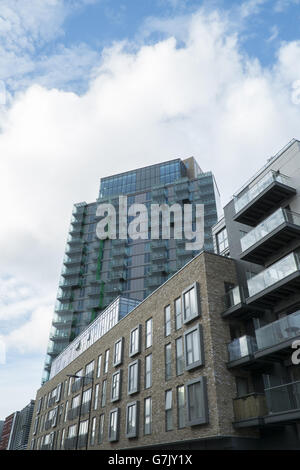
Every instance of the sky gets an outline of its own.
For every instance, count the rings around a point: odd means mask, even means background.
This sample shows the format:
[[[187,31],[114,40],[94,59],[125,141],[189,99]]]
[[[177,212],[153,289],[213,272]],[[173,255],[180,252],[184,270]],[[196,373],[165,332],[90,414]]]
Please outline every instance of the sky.
[[[293,138],[300,138],[300,0],[198,1],[194,0],[0,0],[0,188],[2,220],[0,234],[0,420],[26,405],[40,386],[43,366],[73,203],[95,201],[101,177],[174,158],[194,156],[203,170],[214,172],[224,205],[245,181]]]

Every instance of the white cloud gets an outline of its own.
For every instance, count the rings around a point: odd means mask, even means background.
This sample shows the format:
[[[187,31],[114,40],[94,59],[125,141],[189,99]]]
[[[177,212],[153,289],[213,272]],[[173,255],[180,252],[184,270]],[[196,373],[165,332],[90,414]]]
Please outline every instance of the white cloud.
[[[281,13],[287,9],[292,5],[298,5],[300,2],[300,0],[278,0],[275,2],[274,11],[277,13]]]
[[[277,25],[273,25],[270,29],[270,35],[268,39],[267,38],[267,42],[271,42],[275,40],[278,37],[279,33],[279,29]]]
[[[210,15],[201,11],[197,14],[167,21],[152,22],[151,27],[167,33],[169,37],[154,44],[139,47],[124,42],[104,51],[101,64],[94,72],[94,77],[87,92],[81,95],[39,85],[32,86],[13,97],[10,107],[2,111],[0,118],[0,171],[2,182],[0,187],[2,224],[0,234],[0,276],[15,276],[2,296],[11,298],[1,308],[1,318],[24,319],[4,336],[9,350],[40,351],[45,349],[73,202],[96,200],[100,177],[173,158],[194,155],[203,169],[214,172],[225,202],[240,185],[293,137],[299,137],[300,108],[291,101],[292,83],[300,77],[300,44],[296,42],[281,44],[275,66],[263,69],[257,61],[250,59],[239,50],[239,37],[229,20],[216,13]],[[70,75],[72,56],[62,51],[69,58],[66,62],[66,73]],[[13,299],[12,289],[16,289],[18,298]],[[45,63],[58,60],[53,58],[45,59]]]

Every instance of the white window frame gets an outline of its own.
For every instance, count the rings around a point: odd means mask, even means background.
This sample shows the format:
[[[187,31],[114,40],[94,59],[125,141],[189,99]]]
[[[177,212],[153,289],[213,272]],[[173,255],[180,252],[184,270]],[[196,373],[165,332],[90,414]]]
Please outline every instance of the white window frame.
[[[127,438],[134,438],[138,437],[139,419],[139,403],[138,401],[134,401],[127,404],[126,409],[126,427],[125,434]],[[130,422],[129,423],[130,415],[130,408],[134,408],[135,418],[135,425],[133,429],[129,430],[129,426]]]
[[[185,366],[185,370],[191,370],[193,369],[204,365],[204,349],[203,344],[202,325],[199,324],[194,327],[184,332],[184,348]],[[191,363],[188,363],[188,359],[189,351],[187,343],[187,339],[190,334],[193,334],[196,333],[196,340],[198,343],[198,349],[200,356],[200,358]]]
[[[123,360],[123,352],[124,338],[122,337],[114,343],[114,350],[113,363],[114,367],[116,367],[122,364]]]
[[[181,296],[182,298],[182,313],[183,317],[182,319],[184,324],[188,323],[192,321],[196,318],[200,316],[201,312],[200,303],[199,290],[199,286],[197,282],[193,283],[193,284],[183,291]],[[186,295],[193,290],[194,290],[195,296],[195,311],[187,315],[186,299]],[[188,303],[191,304],[191,302]]]

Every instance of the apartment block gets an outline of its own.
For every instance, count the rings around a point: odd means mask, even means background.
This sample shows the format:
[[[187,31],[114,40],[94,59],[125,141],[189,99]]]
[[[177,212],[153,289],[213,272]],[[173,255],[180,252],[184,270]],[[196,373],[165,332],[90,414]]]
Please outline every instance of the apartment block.
[[[212,173],[202,171],[193,157],[184,160],[176,159],[100,179],[99,199],[92,203],[81,202],[74,205],[55,309],[45,363],[43,381],[48,380],[52,362],[115,298],[119,296],[141,301],[197,254],[199,250],[185,250],[185,240],[174,239],[174,218],[170,224],[170,239],[162,239],[162,223],[158,222],[159,239],[152,240],[150,219],[146,239],[121,238],[101,240],[96,236],[96,227],[99,220],[96,215],[97,208],[100,204],[111,203],[116,210],[117,222],[117,235],[119,235],[119,196],[127,196],[128,209],[133,203],[145,205],[150,213],[151,204],[178,204],[183,208],[185,204],[204,204],[204,249],[213,251],[213,243],[211,229],[217,220],[220,207],[218,190]],[[194,209],[192,216],[193,231],[195,230],[196,218]],[[128,224],[135,217],[128,214]]]
[[[237,396],[235,402],[235,428],[259,432],[262,448],[299,448],[300,412],[300,369],[297,360],[297,343],[300,339],[300,142],[294,139],[288,145],[272,158],[238,191],[224,209],[224,217],[213,227],[214,243],[216,253],[235,259],[238,282],[226,285],[225,306],[222,316],[229,326],[231,339],[228,348],[228,369],[236,375]]]
[[[155,448],[180,449],[225,449],[256,448],[259,444],[259,429],[236,427],[236,371],[228,368],[227,345],[230,341],[230,330],[227,320],[223,318],[225,289],[227,285],[237,285],[237,279],[235,260],[204,251],[199,254],[124,316],[119,315],[120,303],[125,301],[120,296],[98,316],[53,362],[50,379],[38,390],[30,435],[29,448],[37,450],[84,449],[106,449],[110,450]]]

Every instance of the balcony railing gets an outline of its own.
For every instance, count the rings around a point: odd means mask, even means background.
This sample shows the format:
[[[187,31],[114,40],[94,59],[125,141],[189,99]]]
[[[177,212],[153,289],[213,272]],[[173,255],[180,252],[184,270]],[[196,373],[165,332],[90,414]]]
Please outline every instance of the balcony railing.
[[[255,295],[267,288],[271,286],[284,279],[290,275],[296,272],[300,269],[299,254],[298,252],[294,252],[283,258],[269,267],[265,270],[256,275],[247,281],[249,293],[250,297]]]
[[[84,434],[80,434],[78,437],[78,442],[77,446],[79,449],[83,447],[86,447],[88,436],[88,434],[86,433]]]
[[[252,393],[245,396],[234,399],[233,402],[235,421],[241,421],[261,417],[265,416],[267,413],[266,396],[262,393]]]
[[[69,437],[65,439],[64,444],[64,449],[66,450],[70,450],[75,449],[77,440],[77,437],[75,436],[71,437]]]
[[[225,294],[224,299],[225,308],[228,309],[235,306],[240,304],[242,300],[241,297],[241,293],[240,288],[241,287],[237,286],[231,289]]]
[[[75,393],[80,390],[81,387],[83,383],[83,379],[81,378],[77,378],[72,385],[71,389],[72,393]]]
[[[278,182],[286,185],[290,185],[290,179],[286,176],[272,171],[266,174],[266,175],[247,191],[239,196],[236,197],[234,203],[236,214],[241,210],[248,204],[252,201],[260,194],[269,186],[274,182]]]
[[[265,237],[273,232],[278,227],[285,222],[300,226],[300,215],[294,212],[289,211],[285,209],[280,208],[256,227],[245,235],[241,240],[242,251],[246,250],[258,242],[259,242]]]
[[[296,312],[280,319],[270,324],[264,326],[256,330],[255,332],[258,349],[262,349],[271,347],[281,343],[294,337],[300,335],[300,310]]]
[[[71,408],[68,412],[68,420],[73,420],[77,418],[79,416],[80,412],[80,406],[76,406],[78,407]]]
[[[269,413],[269,414],[276,413],[285,412],[300,409],[300,381],[299,381],[286,384],[268,388],[265,391]]]
[[[228,345],[229,361],[230,362],[235,361],[248,356],[253,355],[256,350],[257,350],[257,346],[255,338],[247,335],[243,336],[234,340]]]

